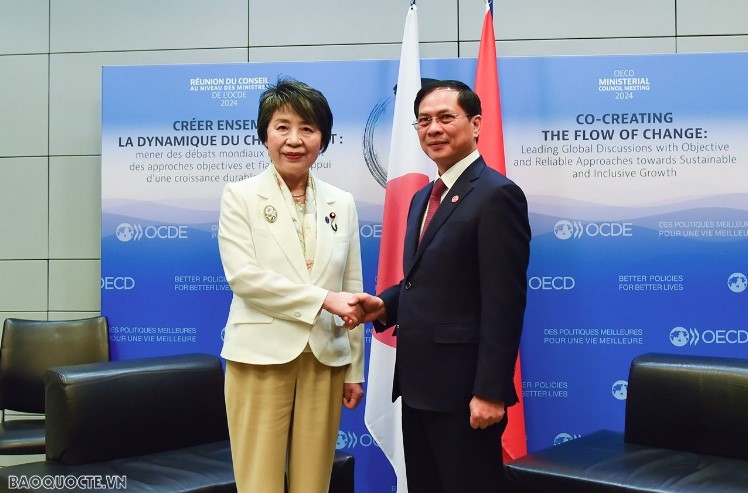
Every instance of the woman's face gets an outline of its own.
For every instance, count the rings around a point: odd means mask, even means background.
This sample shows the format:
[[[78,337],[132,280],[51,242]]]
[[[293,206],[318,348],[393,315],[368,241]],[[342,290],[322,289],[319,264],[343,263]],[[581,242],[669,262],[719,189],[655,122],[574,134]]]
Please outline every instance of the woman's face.
[[[318,157],[320,152],[322,137],[320,129],[316,125],[302,121],[300,116],[285,106],[274,113],[269,123],[267,131],[267,139],[265,143],[270,157],[281,176],[304,176],[309,170]]]

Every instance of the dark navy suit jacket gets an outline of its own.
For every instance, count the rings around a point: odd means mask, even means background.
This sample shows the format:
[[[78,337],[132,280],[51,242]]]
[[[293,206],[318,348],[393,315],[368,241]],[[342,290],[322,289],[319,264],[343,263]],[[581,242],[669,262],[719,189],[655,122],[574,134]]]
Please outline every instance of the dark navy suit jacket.
[[[386,304],[387,324],[374,323],[377,332],[396,324],[397,344],[393,401],[400,395],[410,407],[438,412],[466,412],[472,396],[503,401],[508,406],[518,402],[513,377],[523,323],[527,289],[526,272],[529,259],[530,230],[526,199],[521,189],[509,179],[488,167],[480,157],[466,169],[447,193],[419,243],[420,228],[430,192],[431,183],[416,193],[411,200],[404,246],[403,281],[379,294]]]

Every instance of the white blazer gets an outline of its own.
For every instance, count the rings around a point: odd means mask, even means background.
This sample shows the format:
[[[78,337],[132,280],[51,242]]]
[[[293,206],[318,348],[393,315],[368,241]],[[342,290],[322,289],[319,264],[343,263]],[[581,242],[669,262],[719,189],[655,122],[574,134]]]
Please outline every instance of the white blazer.
[[[256,176],[225,186],[221,201],[218,237],[219,250],[226,278],[233,292],[221,356],[228,360],[252,364],[279,364],[291,361],[303,352],[307,344],[319,361],[329,366],[348,366],[345,381],[349,383],[363,382],[363,324],[351,330],[344,329],[341,320],[321,308],[328,291],[362,292],[363,286],[357,211],[351,194],[315,178],[317,225],[317,245],[312,269],[308,270],[293,222],[272,170],[268,169]],[[334,222],[330,222],[330,213],[334,213]]]

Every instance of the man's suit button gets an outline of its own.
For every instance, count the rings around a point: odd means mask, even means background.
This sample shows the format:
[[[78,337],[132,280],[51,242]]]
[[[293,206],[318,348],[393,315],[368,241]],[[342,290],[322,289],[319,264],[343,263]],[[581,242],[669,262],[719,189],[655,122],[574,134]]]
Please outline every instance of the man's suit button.
[[[406,281],[405,288],[406,290],[410,290],[412,287],[412,285],[410,281],[408,281],[407,283]]]

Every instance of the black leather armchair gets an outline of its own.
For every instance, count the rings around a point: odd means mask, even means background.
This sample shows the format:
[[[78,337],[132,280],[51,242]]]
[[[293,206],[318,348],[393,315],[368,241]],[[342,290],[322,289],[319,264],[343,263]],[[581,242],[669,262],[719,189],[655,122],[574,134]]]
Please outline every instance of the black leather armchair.
[[[47,444],[46,461],[12,466],[0,469],[0,491],[48,492],[53,490],[22,484],[9,485],[10,478],[51,477],[77,478],[94,477],[121,485],[124,479],[127,492],[236,492],[232,465],[223,391],[224,375],[220,360],[215,356],[203,354],[158,357],[55,368],[46,371],[47,426],[46,435]],[[353,456],[338,453],[333,468],[330,493],[353,493]],[[64,491],[79,491],[68,487]]]
[[[506,464],[506,472],[515,493],[607,493],[624,492],[731,493],[748,492],[748,359],[699,356],[687,356],[649,353],[633,359],[629,374],[624,433],[603,430],[536,452]]]
[[[0,454],[43,454],[45,450],[45,423],[43,417],[45,410],[45,371],[49,367],[109,361],[108,321],[106,317],[98,316],[84,319],[57,321],[43,321],[9,318],[4,321],[0,354],[0,412],[2,416],[0,423]],[[6,420],[6,410],[40,415],[30,418]]]

